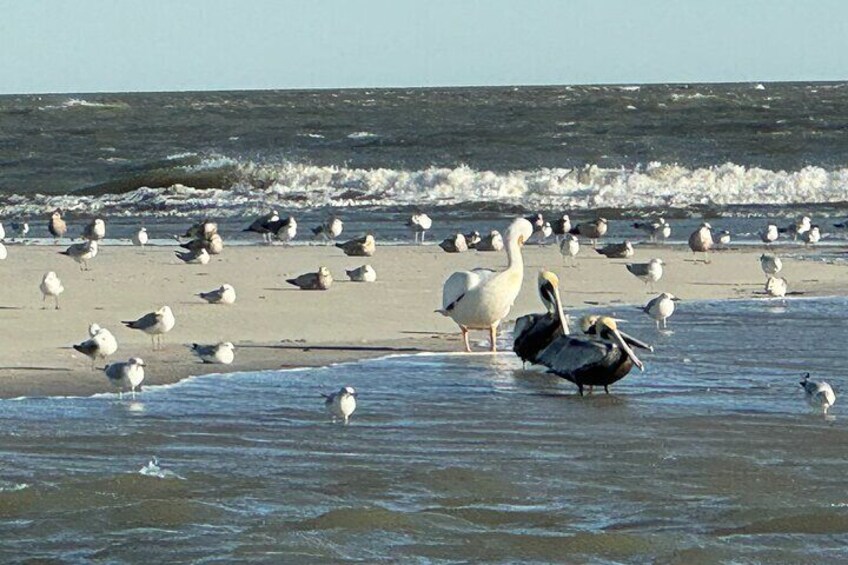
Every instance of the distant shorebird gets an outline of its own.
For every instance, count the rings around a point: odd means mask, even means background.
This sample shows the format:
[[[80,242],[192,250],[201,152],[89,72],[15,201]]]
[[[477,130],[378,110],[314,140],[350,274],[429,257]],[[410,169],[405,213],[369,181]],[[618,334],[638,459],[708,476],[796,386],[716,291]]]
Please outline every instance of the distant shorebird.
[[[354,387],[346,386],[334,393],[322,395],[325,401],[325,407],[332,417],[333,422],[340,418],[346,425],[349,421],[350,417],[356,409],[356,392]]]
[[[809,230],[802,234],[802,239],[806,245],[813,245],[819,242],[821,238],[821,233],[819,225],[812,225]]]
[[[89,338],[79,344],[73,345],[74,349],[90,358],[92,362],[92,371],[95,367],[96,360],[105,359],[115,353],[118,348],[117,340],[109,330],[101,327],[97,324],[92,324],[89,329]]]
[[[571,229],[569,233],[573,235],[579,235],[590,239],[592,246],[595,247],[598,239],[604,236],[608,230],[608,223],[606,219],[602,217],[600,217],[594,221],[590,222],[581,223]]]
[[[471,352],[468,335],[469,329],[489,330],[491,342],[491,351],[496,352],[497,329],[500,323],[508,314],[521,289],[524,265],[520,247],[532,236],[533,227],[526,219],[516,219],[511,223],[506,235],[508,264],[506,269],[499,272],[486,269],[478,269],[454,272],[444,283],[442,297],[442,308],[436,311],[452,319],[460,327],[466,351]]]
[[[279,222],[280,218],[276,210],[271,210],[271,211],[254,220],[243,232],[252,232],[261,234],[265,243],[271,243],[271,239],[276,231],[274,227],[277,222]]]
[[[710,263],[709,252],[713,246],[713,240],[711,230],[711,226],[709,223],[703,222],[699,228],[690,235],[688,242],[690,249],[695,253],[701,252],[705,254],[704,263]]]
[[[132,242],[134,246],[139,246],[143,249],[148,242],[149,238],[147,231],[145,227],[141,227],[133,233],[132,238]]]
[[[541,213],[537,213],[532,215],[525,218],[527,221],[531,223],[533,231],[533,235],[538,237],[545,223],[544,217]]]
[[[337,243],[336,247],[340,248],[348,256],[362,256],[369,257],[373,256],[376,250],[376,241],[374,236],[370,233],[369,233],[362,237],[350,240],[344,243]]]
[[[779,233],[777,225],[773,224],[768,224],[759,234],[761,241],[767,244],[771,244],[779,238]]]
[[[780,228],[778,232],[785,233],[793,238],[793,240],[796,240],[811,229],[811,218],[808,216],[803,216],[785,228]]]
[[[371,265],[367,264],[352,270],[347,270],[345,271],[350,280],[356,282],[375,282],[377,279],[377,273]]]
[[[671,227],[662,216],[653,221],[643,222],[634,222],[633,227],[646,233],[649,237],[649,241],[663,241],[669,238],[671,234]]]
[[[279,241],[285,244],[291,242],[296,238],[298,225],[296,219],[292,216],[282,219],[270,226],[270,228],[273,232],[273,236]]]
[[[629,258],[633,256],[635,252],[633,246],[630,241],[624,241],[623,243],[617,244],[609,244],[604,247],[599,249],[595,249],[596,252],[610,258]]]
[[[788,281],[784,278],[779,278],[771,275],[767,280],[765,287],[765,290],[768,295],[777,298],[784,298],[788,290]]]
[[[564,259],[569,257],[571,260],[571,267],[577,267],[576,257],[579,252],[580,247],[578,238],[571,234],[564,236],[560,244],[560,251]]]
[[[553,230],[552,226],[549,222],[545,222],[542,227],[539,231],[539,239],[538,241],[539,245],[547,245],[547,239],[553,234]]]
[[[236,293],[234,287],[229,284],[224,284],[217,289],[207,292],[202,292],[197,295],[211,304],[217,304],[232,305],[236,300]]]
[[[323,224],[312,229],[315,239],[322,239],[328,242],[334,241],[343,232],[343,223],[341,219],[335,216],[330,216],[324,224]]]
[[[81,237],[90,241],[94,241],[98,242],[104,239],[106,235],[106,228],[105,221],[101,218],[96,218],[84,227]]]
[[[482,237],[480,242],[476,246],[476,251],[487,252],[498,252],[504,249],[504,243],[501,235],[497,230],[493,230],[487,235]]]
[[[164,334],[172,330],[175,325],[175,318],[169,306],[164,306],[154,312],[149,313],[134,321],[121,321],[125,326],[131,329],[136,329],[150,335],[154,351],[157,349],[157,341],[160,350],[162,347]]]
[[[187,230],[181,237],[185,238],[208,239],[218,232],[218,225],[210,220],[205,219],[191,226]]]
[[[772,254],[761,254],[760,261],[761,268],[765,275],[768,277],[775,275],[782,270],[782,262],[780,258]]]
[[[731,243],[731,239],[732,233],[727,230],[723,230],[718,233],[717,239],[719,244],[723,247],[727,246]]]
[[[443,240],[439,245],[445,252],[452,253],[459,253],[467,251],[468,247],[466,239],[464,235],[460,233],[454,235]]]
[[[805,373],[803,379],[799,384],[804,389],[807,402],[815,408],[820,410],[826,415],[830,407],[835,403],[836,397],[831,386],[826,381],[810,381],[810,373]]]
[[[320,266],[317,272],[304,274],[292,279],[287,279],[286,282],[290,284],[298,287],[302,290],[328,290],[331,286],[333,282],[333,278],[328,267]]]
[[[466,244],[468,249],[474,249],[480,244],[482,240],[481,236],[479,232],[475,230],[464,235]]]
[[[557,245],[561,245],[562,239],[569,233],[572,228],[572,225],[569,217],[566,213],[562,215],[551,223],[552,229]]]
[[[658,282],[663,277],[663,267],[665,263],[660,258],[653,258],[647,263],[635,263],[625,265],[628,271],[647,284],[652,292],[654,289],[654,283]]]
[[[43,277],[39,287],[43,296],[43,302],[46,302],[48,296],[52,296],[55,301],[55,309],[59,310],[59,295],[65,290],[59,278],[55,272],[51,271],[46,273]]]
[[[12,222],[10,225],[11,229],[15,232],[17,238],[22,239],[26,237],[30,230],[29,224],[25,220],[20,222]]]
[[[113,363],[106,366],[104,371],[110,383],[119,390],[119,395],[122,399],[124,389],[129,389],[134,399],[136,390],[140,390],[140,386],[145,377],[144,370],[145,365],[142,359],[137,357],[132,357],[126,362]]]
[[[662,329],[667,329],[667,319],[672,316],[675,310],[675,302],[680,300],[671,293],[664,292],[650,301],[643,307],[643,311],[655,320],[658,331],[662,324]]]
[[[234,345],[230,342],[221,342],[214,345],[204,345],[193,343],[190,347],[193,353],[199,357],[204,364],[224,364],[228,365],[233,363],[234,359]]]
[[[197,237],[185,243],[181,243],[180,246],[181,247],[195,253],[204,250],[210,255],[217,255],[222,253],[224,245],[222,237],[217,232],[211,234],[207,237]]]
[[[91,270],[87,262],[97,256],[98,250],[98,245],[96,241],[91,240],[82,243],[72,244],[64,251],[59,252],[60,254],[71,257],[73,259],[80,265],[80,270]]]
[[[62,219],[61,210],[57,210],[53,212],[48,223],[48,231],[55,239],[56,243],[67,233],[67,223]]]
[[[205,265],[209,263],[211,259],[210,255],[205,248],[200,248],[200,249],[193,251],[192,250],[184,252],[179,251],[175,251],[176,257],[188,264],[196,264]]]
[[[432,221],[428,215],[424,213],[414,213],[408,220],[406,224],[413,233],[414,239],[414,243],[423,244],[426,231],[430,230],[432,225]]]

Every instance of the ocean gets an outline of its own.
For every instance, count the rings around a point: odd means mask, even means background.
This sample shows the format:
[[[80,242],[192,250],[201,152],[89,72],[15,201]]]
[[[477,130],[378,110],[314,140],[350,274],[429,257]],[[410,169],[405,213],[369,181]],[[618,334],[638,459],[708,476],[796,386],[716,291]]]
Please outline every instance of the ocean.
[[[644,314],[623,305],[610,313],[628,319],[627,331],[657,346],[655,353],[642,355],[647,371],[636,371],[612,387],[612,393],[579,397],[573,384],[522,364],[512,353],[399,356],[322,368],[204,376],[161,387],[149,387],[134,400],[112,394],[73,398],[22,398],[3,402],[0,424],[3,451],[0,490],[0,559],[4,561],[107,562],[368,562],[465,563],[469,562],[710,563],[839,562],[848,559],[848,505],[844,475],[848,430],[839,399],[827,418],[807,405],[798,381],[807,370],[839,387],[848,332],[845,298],[684,302],[670,322],[671,333],[659,333]],[[330,423],[320,394],[353,385],[359,393],[358,407],[348,425]],[[159,458],[159,471],[141,473],[153,455]]]

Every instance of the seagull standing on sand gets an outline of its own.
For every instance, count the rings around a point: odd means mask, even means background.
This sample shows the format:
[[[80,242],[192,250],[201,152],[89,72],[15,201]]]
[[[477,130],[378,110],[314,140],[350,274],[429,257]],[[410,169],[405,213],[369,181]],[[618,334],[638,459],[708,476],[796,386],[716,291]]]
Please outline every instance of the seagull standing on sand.
[[[769,223],[759,234],[760,238],[762,242],[770,245],[779,238],[779,233],[777,225]]]
[[[452,253],[461,253],[467,251],[468,247],[466,238],[462,233],[458,233],[453,236],[451,236],[442,241],[439,245],[445,252]]]
[[[317,272],[304,274],[292,279],[287,279],[286,282],[290,284],[298,287],[302,290],[328,290],[331,286],[333,282],[333,278],[329,269],[324,266],[320,266]]]
[[[598,239],[604,236],[608,230],[608,222],[604,217],[599,217],[594,221],[581,223],[571,229],[569,233],[573,235],[580,235],[589,239],[590,239],[592,246],[595,247]]]
[[[469,329],[487,329],[490,333],[492,353],[496,351],[496,339],[498,325],[508,314],[521,288],[523,280],[523,260],[520,247],[533,235],[533,226],[525,219],[521,218],[513,221],[507,230],[506,243],[508,266],[504,271],[497,272],[487,269],[479,269],[455,272],[444,282],[442,307],[438,312],[454,320],[460,327],[466,351],[471,352],[468,336]]]
[[[634,228],[645,232],[649,237],[649,241],[656,241],[660,239],[664,240],[671,236],[671,227],[662,216],[654,221],[646,222],[635,222],[633,225]]]
[[[695,253],[702,252],[705,256],[704,263],[710,263],[709,252],[713,246],[713,240],[711,230],[711,226],[709,223],[703,222],[699,228],[690,235],[688,242],[690,249]]]
[[[17,238],[22,239],[26,237],[30,229],[29,224],[25,221],[20,222],[13,222],[11,225],[12,230],[16,231]]]
[[[658,296],[651,300],[643,307],[643,311],[655,320],[657,329],[662,325],[662,329],[667,329],[667,319],[672,316],[675,310],[675,304],[679,299],[670,293],[664,292]]]
[[[765,290],[768,295],[777,298],[784,298],[788,290],[788,281],[784,278],[770,276],[767,280],[765,287]]]
[[[569,232],[573,228],[569,216],[564,214],[558,218],[551,224],[553,233],[554,234],[557,245],[561,245],[562,240]]]
[[[367,264],[355,269],[345,271],[350,280],[356,282],[375,282],[377,279],[377,273],[371,265]]]
[[[96,218],[90,222],[84,229],[81,237],[90,241],[100,241],[104,239],[106,234],[106,228],[105,221],[100,218]]]
[[[432,221],[428,215],[423,213],[414,213],[409,219],[406,224],[411,230],[414,236],[414,243],[423,244],[426,231],[430,229],[432,225]]]
[[[233,286],[225,283],[217,289],[207,292],[202,292],[197,295],[211,304],[217,304],[232,305],[236,300],[236,293]]]
[[[228,365],[233,363],[234,359],[234,345],[230,342],[221,342],[214,345],[204,345],[193,343],[190,347],[193,353],[197,355],[205,364],[223,364]]]
[[[65,290],[59,278],[55,272],[51,271],[44,275],[39,287],[43,296],[43,302],[46,302],[48,296],[54,297],[55,303],[55,309],[59,310],[59,295]],[[45,309],[46,305],[42,307]]]
[[[609,258],[629,258],[633,256],[635,252],[632,243],[628,241],[624,241],[623,243],[617,244],[609,244],[600,249],[595,249],[596,252]]]
[[[97,324],[92,324],[89,328],[89,338],[81,343],[72,346],[75,350],[89,357],[92,362],[92,371],[95,367],[95,364],[98,359],[105,359],[115,353],[118,348],[117,340],[109,330],[101,327]]]
[[[653,258],[647,263],[641,263],[627,264],[626,267],[628,271],[648,285],[652,293],[654,289],[654,283],[658,282],[663,277],[663,271],[664,261],[658,258]]]
[[[760,261],[761,269],[768,278],[775,275],[782,270],[782,262],[780,258],[772,254],[761,254]]]
[[[337,419],[342,419],[345,425],[349,422],[350,417],[356,409],[356,398],[357,394],[354,388],[349,386],[345,386],[335,393],[328,394],[322,394],[325,400],[325,408],[330,414],[334,423]]]
[[[298,225],[296,219],[292,216],[290,216],[277,222],[273,227],[275,238],[285,244],[294,240],[297,234],[297,229]]]
[[[571,260],[571,267],[577,267],[576,258],[580,248],[579,240],[576,236],[568,234],[562,240],[560,244],[560,251],[564,260],[569,257]]]
[[[836,397],[831,386],[826,381],[810,381],[810,373],[805,373],[803,379],[799,384],[804,389],[807,402],[815,408],[819,409],[826,415],[830,407],[835,403]]]
[[[110,383],[119,390],[119,395],[122,399],[124,389],[129,388],[134,399],[135,393],[139,388],[145,377],[144,370],[145,365],[142,359],[137,357],[131,357],[128,361],[109,364],[103,369]]]
[[[58,253],[63,255],[68,256],[75,260],[80,266],[80,270],[91,270],[87,262],[97,256],[98,250],[98,244],[95,240],[90,240],[85,242],[70,245],[66,250]]]
[[[728,246],[731,242],[731,238],[732,234],[727,230],[721,230],[718,235],[718,243],[723,247]]]
[[[504,246],[503,238],[497,230],[493,230],[487,235],[482,237],[480,242],[476,245],[476,250],[482,252],[497,252],[503,250]]]
[[[55,243],[58,243],[59,239],[63,237],[67,231],[67,223],[62,219],[61,210],[56,209],[52,214],[48,224],[48,231],[55,239]]]
[[[133,233],[132,238],[132,242],[134,246],[139,246],[143,249],[148,242],[149,238],[147,231],[145,227],[140,227],[137,231]]]
[[[265,243],[271,243],[271,237],[275,231],[273,228],[274,224],[280,220],[279,216],[276,210],[271,210],[270,212],[261,216],[252,222],[250,226],[242,231],[245,232],[253,232],[261,234]]]
[[[125,326],[131,329],[135,329],[140,330],[151,336],[153,350],[157,350],[157,340],[159,350],[163,345],[163,338],[164,334],[172,330],[175,325],[175,318],[169,306],[164,306],[154,312],[149,313],[134,321],[121,321]]]

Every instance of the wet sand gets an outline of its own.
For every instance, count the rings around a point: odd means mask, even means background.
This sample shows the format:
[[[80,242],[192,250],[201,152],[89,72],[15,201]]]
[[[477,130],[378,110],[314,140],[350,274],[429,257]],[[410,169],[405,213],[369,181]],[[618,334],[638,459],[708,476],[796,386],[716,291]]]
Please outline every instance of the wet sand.
[[[102,247],[89,272],[81,272],[75,262],[56,253],[62,247],[8,246],[8,259],[0,264],[3,290],[0,301],[0,397],[52,395],[87,395],[111,390],[101,371],[91,371],[89,359],[70,348],[87,338],[87,326],[94,321],[111,330],[120,344],[113,361],[140,355],[148,365],[145,384],[168,384],[192,375],[301,366],[315,366],[400,353],[461,350],[460,337],[454,322],[433,312],[441,306],[441,285],[452,271],[477,267],[502,268],[506,263],[505,253],[446,254],[436,246],[381,246],[373,258],[353,258],[330,246],[281,247],[231,246],[205,266],[182,264],[169,248]],[[541,309],[535,290],[536,271],[544,266],[560,274],[564,302],[570,307],[643,303],[660,291],[670,291],[685,301],[722,298],[749,298],[763,292],[764,277],[759,266],[760,247],[730,250],[713,254],[712,264],[696,263],[688,249],[640,245],[633,260],[610,260],[583,246],[577,268],[566,267],[556,247],[525,246],[525,283],[509,319]],[[807,296],[844,295],[847,267],[816,260],[817,250],[802,251],[808,260],[786,259],[781,273],[789,282],[790,292]],[[165,350],[153,352],[148,335],[122,327],[120,320],[132,320],[167,303],[177,316],[176,328],[165,336]],[[231,365],[204,365],[191,354],[187,344],[232,341],[236,346],[236,361]],[[655,256],[666,261],[666,273],[653,294],[624,268],[625,263],[646,261]],[[337,280],[329,291],[301,291],[286,284],[284,279],[315,270],[325,264]],[[65,285],[59,310],[43,307],[38,287],[44,272],[55,270]],[[226,282],[235,286],[238,301],[232,306],[209,305],[195,294],[213,289]],[[343,272],[368,262],[378,273],[377,283],[348,283]],[[476,348],[488,347],[484,331],[471,334]],[[624,318],[643,315],[629,308],[621,313]]]

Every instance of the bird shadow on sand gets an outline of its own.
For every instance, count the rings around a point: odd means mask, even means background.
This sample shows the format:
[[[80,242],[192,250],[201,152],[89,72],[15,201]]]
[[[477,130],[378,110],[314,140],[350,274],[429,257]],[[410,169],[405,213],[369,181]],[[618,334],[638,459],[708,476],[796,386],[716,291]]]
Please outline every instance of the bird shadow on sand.
[[[426,352],[427,350],[416,347],[373,346],[339,345],[320,345],[298,344],[276,344],[272,345],[240,345],[239,347],[243,349],[248,348],[286,350],[307,352],[312,351],[326,351],[330,352],[339,351],[364,352],[378,352],[397,353],[420,352]]]

